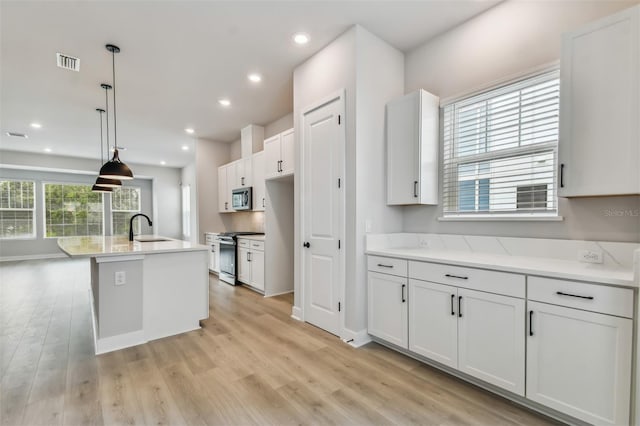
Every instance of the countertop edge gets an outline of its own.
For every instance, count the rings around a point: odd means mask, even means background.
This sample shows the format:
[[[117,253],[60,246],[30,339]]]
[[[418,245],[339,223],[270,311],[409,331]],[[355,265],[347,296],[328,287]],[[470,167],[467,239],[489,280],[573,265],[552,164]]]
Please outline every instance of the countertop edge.
[[[633,275],[633,271],[630,271],[632,277],[628,280],[613,278],[607,278],[585,274],[568,273],[555,270],[549,270],[516,266],[494,264],[490,264],[482,262],[466,261],[461,261],[457,259],[449,259],[442,257],[428,256],[427,254],[421,255],[401,254],[378,249],[379,250],[366,250],[364,254],[402,259],[468,267],[536,276],[565,279],[614,286],[618,286],[637,289],[639,285],[634,282]]]

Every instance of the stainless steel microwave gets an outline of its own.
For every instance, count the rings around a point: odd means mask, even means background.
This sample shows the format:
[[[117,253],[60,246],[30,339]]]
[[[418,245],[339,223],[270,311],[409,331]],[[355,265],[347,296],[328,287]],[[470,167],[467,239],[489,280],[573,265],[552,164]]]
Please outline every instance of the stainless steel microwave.
[[[242,188],[234,189],[232,192],[232,208],[235,210],[252,210],[252,187],[244,187]]]

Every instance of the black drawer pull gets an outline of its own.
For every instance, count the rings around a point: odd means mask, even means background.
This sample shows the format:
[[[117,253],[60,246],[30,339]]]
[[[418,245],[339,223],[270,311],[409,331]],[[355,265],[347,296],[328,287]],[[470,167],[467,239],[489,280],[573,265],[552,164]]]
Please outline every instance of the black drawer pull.
[[[461,304],[462,296],[459,296],[458,299],[458,317],[460,318],[462,317]]]
[[[381,263],[377,264],[378,267],[392,268],[395,266],[391,265],[379,264]]]
[[[532,327],[533,314],[534,312],[535,311],[531,310],[529,312],[529,336],[534,336],[533,330]]]
[[[577,295],[566,293],[559,291],[555,294],[562,296],[566,296],[585,299],[591,300],[595,300],[593,296],[587,296]]]
[[[402,284],[401,294],[402,298],[402,303],[405,303],[406,301],[405,295],[405,291],[406,285],[404,284]]]
[[[451,297],[451,315],[454,316],[455,316],[454,305],[455,294],[452,294]]]
[[[445,274],[445,277],[452,278],[467,280],[469,278],[465,276],[460,276],[448,274]]]

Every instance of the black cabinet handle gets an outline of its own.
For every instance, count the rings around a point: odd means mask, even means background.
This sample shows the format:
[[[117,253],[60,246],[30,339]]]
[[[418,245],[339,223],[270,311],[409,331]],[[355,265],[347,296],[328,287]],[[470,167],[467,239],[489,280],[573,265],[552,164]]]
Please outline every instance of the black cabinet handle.
[[[303,247],[308,248],[310,247],[310,243],[308,242],[304,242],[303,245]]]
[[[225,210],[228,210],[228,202],[225,202]]]
[[[265,208],[265,198],[262,198],[262,207]]]
[[[250,262],[251,262],[250,254],[252,253],[248,252],[247,253],[247,261]]]
[[[402,284],[401,292],[402,294],[402,303],[405,303],[406,302],[405,293],[405,289],[406,285],[404,284]]]
[[[451,315],[454,316],[455,316],[454,305],[455,294],[452,294],[451,297]]]
[[[460,276],[448,274],[445,274],[445,277],[452,278],[467,280],[469,278],[465,276]]]
[[[241,177],[241,186],[244,186],[245,184],[245,177]]]
[[[564,188],[564,172],[565,164],[561,164],[560,167],[560,187],[563,188]]]
[[[462,296],[459,296],[458,299],[458,317],[461,318],[462,316],[461,304]]]
[[[594,297],[592,296],[586,296],[571,294],[559,291],[555,293],[561,296],[565,296],[578,298],[590,300],[594,300]]]
[[[534,335],[532,327],[533,314],[534,312],[535,311],[531,310],[529,312],[529,336],[533,336]]]
[[[417,198],[418,196],[418,181],[414,181],[414,197]]]
[[[391,265],[387,265],[378,263],[377,266],[380,267],[388,268],[392,268],[395,266]]]

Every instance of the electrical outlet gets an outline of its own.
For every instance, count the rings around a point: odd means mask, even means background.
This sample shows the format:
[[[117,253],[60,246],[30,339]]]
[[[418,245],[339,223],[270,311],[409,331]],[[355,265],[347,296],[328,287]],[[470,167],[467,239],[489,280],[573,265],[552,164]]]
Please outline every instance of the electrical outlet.
[[[603,263],[603,251],[585,250],[581,250],[579,253],[579,261],[588,263],[592,263],[599,264]]]
[[[126,272],[124,271],[117,271],[119,272],[115,272],[115,285],[117,286],[124,285],[126,282]]]

